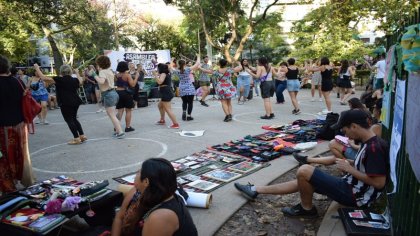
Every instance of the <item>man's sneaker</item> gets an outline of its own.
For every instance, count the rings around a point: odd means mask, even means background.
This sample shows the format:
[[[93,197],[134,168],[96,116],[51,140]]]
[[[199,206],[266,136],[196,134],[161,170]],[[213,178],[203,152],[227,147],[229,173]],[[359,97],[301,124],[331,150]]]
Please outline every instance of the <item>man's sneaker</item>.
[[[130,132],[135,131],[135,129],[131,127],[126,127],[125,130],[125,132]]]
[[[204,101],[200,100],[200,104],[206,107],[210,106]]]
[[[238,183],[234,183],[235,188],[242,193],[243,196],[250,200],[254,201],[258,194],[255,190],[254,192],[251,188],[255,185],[253,185],[249,183],[247,185],[243,185]]]
[[[315,207],[311,207],[313,208],[309,210],[302,209],[304,208],[300,205],[302,204],[298,204],[292,207],[286,207],[281,210],[285,216],[292,217],[300,217],[313,218],[318,217],[317,209]]]
[[[119,133],[121,134],[117,134],[116,133],[115,138],[119,139],[123,139],[125,137],[125,133]]]
[[[305,156],[301,155],[296,152],[295,152],[292,154],[294,158],[298,161],[300,165],[307,164],[308,164],[307,160],[307,156]]]
[[[165,121],[164,120],[160,120],[156,122],[156,125],[165,125]]]
[[[174,129],[179,129],[179,127],[180,129],[179,124],[171,124],[173,125],[169,126],[169,128]]]

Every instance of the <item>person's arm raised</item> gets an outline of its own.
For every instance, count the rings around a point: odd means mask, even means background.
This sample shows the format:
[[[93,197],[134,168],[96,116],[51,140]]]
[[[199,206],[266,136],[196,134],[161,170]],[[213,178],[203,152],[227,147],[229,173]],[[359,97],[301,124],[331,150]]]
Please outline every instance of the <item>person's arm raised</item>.
[[[199,69],[201,64],[200,61],[200,55],[197,54],[197,59],[195,63],[190,69],[194,71],[195,71]]]
[[[54,81],[51,77],[45,76],[41,70],[40,69],[39,65],[35,63],[34,66],[34,68],[38,75],[41,79],[41,80],[50,82],[54,82]]]
[[[130,86],[130,87],[134,87],[136,84],[138,80],[138,76],[135,76],[135,79],[132,79],[131,75],[130,75],[126,73],[125,72],[124,77],[126,77],[128,82]]]

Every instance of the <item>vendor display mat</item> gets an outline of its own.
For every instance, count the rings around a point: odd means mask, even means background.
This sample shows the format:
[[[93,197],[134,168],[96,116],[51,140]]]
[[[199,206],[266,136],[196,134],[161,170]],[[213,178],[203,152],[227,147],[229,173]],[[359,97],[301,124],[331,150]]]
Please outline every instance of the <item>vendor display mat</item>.
[[[171,161],[172,164],[177,173],[177,182],[183,187],[185,191],[190,192],[208,193],[213,191],[234,180],[244,177],[270,165],[269,163],[253,163],[248,159],[243,157],[227,154],[214,152],[212,151],[205,150]],[[137,172],[133,172],[113,179],[119,183],[132,185],[134,182],[134,178]],[[236,166],[236,168],[231,168]]]

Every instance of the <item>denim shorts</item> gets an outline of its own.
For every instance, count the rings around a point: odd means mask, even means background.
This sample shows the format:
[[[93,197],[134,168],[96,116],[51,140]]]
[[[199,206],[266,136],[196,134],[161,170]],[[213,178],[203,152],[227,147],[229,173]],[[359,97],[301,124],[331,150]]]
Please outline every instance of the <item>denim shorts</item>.
[[[358,150],[356,150],[350,147],[344,147],[344,151],[343,153],[346,158],[346,159],[355,160],[356,158],[356,157]]]
[[[237,91],[240,91],[240,88],[243,87],[244,87],[244,91],[242,95],[245,97],[248,97],[250,89],[251,80],[251,76],[243,76],[239,75],[237,78]]]
[[[116,89],[110,89],[112,90],[108,90],[101,93],[102,98],[104,107],[106,108],[111,107],[115,107],[117,104],[119,99],[119,95],[118,94],[115,90]]]
[[[300,84],[299,80],[295,80],[295,79],[293,80],[287,80],[287,90],[290,92],[298,92],[300,89]]]
[[[43,101],[47,102],[48,100],[48,94],[43,94],[41,95],[32,95],[32,96],[39,104],[42,100]]]
[[[316,168],[315,168],[310,180],[310,183],[314,189],[315,192],[320,194],[325,195],[343,205],[350,206],[357,206],[352,190],[352,186],[347,183],[344,179],[330,175]]]

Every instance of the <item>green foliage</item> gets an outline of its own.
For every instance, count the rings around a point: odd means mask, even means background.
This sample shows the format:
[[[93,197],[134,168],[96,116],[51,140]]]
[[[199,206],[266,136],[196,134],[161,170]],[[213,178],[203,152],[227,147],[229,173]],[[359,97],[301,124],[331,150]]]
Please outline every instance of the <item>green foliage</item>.
[[[308,14],[301,20],[296,22],[293,27],[291,36],[296,40],[294,44],[295,49],[291,55],[301,60],[317,58],[322,56],[326,56],[333,60],[348,59],[360,59],[367,54],[371,54],[373,47],[368,47],[356,36],[360,33],[357,26],[361,22],[375,20],[378,24],[378,29],[383,30],[387,33],[392,32],[404,22],[418,5],[417,1],[407,0],[332,0],[328,0],[326,4],[314,10]]]

